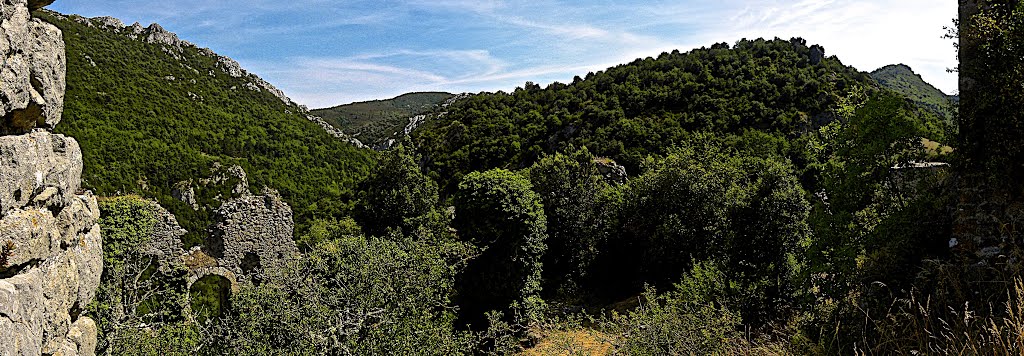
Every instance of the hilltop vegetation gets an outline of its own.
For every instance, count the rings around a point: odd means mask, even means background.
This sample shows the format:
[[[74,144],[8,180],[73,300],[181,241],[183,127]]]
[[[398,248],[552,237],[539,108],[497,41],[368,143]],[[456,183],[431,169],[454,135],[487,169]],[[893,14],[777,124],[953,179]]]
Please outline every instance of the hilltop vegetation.
[[[531,82],[511,93],[501,92],[471,97],[453,104],[444,120],[432,120],[412,135],[424,156],[429,174],[447,191],[467,172],[492,168],[525,168],[544,155],[562,151],[570,145],[588,147],[595,155],[613,158],[634,172],[642,169],[642,162],[650,155],[663,155],[672,147],[690,140],[695,132],[710,132],[725,140],[744,141],[751,135],[762,135],[771,138],[764,148],[801,164],[807,160],[800,138],[842,117],[879,89],[867,74],[845,66],[835,57],[823,57],[823,48],[807,45],[803,39],[781,40],[740,40],[733,46],[722,43],[684,53],[674,51],[576,78],[569,84],[553,83],[544,88]],[[922,123],[929,131],[922,134],[938,141],[943,139],[944,123],[923,116]]]
[[[418,115],[430,113],[438,109],[442,103],[455,95],[441,92],[422,92],[420,93],[407,93],[392,99],[370,101],[353,103],[329,108],[311,110],[310,113],[322,118],[333,126],[369,145],[376,145],[390,138],[399,139],[404,136],[404,129],[409,123],[408,119]]]
[[[76,138],[82,147],[85,165],[83,176],[84,187],[104,196],[137,194],[156,199],[174,213],[189,232],[189,244],[201,243],[203,230],[209,225],[209,211],[196,211],[170,196],[175,183],[211,176],[213,162],[244,167],[255,190],[265,185],[278,190],[293,208],[300,226],[311,218],[340,215],[351,207],[353,187],[366,175],[372,158],[370,153],[336,139],[305,118],[296,105],[286,103],[265,90],[254,90],[249,78],[230,76],[216,59],[194,47],[184,46],[179,50],[133,38],[80,17],[76,20],[41,11],[37,16],[58,26],[63,32],[67,54],[67,89],[64,118],[55,131]]]
[[[906,97],[921,107],[930,111],[948,122],[952,122],[954,118],[953,113],[955,109],[954,105],[957,99],[953,96],[948,95],[926,82],[908,66],[902,64],[885,66],[872,72],[871,77],[877,81],[882,87],[895,91]]]

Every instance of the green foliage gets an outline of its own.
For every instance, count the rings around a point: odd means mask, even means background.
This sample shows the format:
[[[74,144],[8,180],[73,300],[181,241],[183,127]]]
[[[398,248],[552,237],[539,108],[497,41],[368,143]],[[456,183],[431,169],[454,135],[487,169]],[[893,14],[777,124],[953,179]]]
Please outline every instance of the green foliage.
[[[414,153],[402,143],[381,155],[376,167],[372,171],[369,177],[360,185],[359,202],[355,211],[356,218],[367,233],[373,236],[385,236],[389,229],[396,228],[407,235],[425,222],[438,203],[438,192],[437,185],[422,173],[415,160]]]
[[[321,243],[332,239],[339,236],[358,236],[363,235],[362,229],[355,220],[349,217],[345,217],[340,220],[333,220],[319,219],[311,222],[309,231],[298,239],[297,244],[300,249],[307,252],[310,251]]]
[[[76,138],[82,147],[84,163],[83,186],[103,196],[133,193],[156,199],[176,216],[194,243],[203,239],[194,235],[205,230],[210,221],[210,208],[197,212],[170,196],[175,183],[208,176],[212,162],[244,167],[254,189],[269,186],[279,191],[292,208],[301,232],[312,218],[341,217],[351,206],[352,188],[368,171],[371,154],[334,138],[305,118],[298,107],[286,105],[268,92],[247,90],[248,77],[233,78],[220,69],[215,59],[188,45],[179,52],[96,27],[38,12],[37,16],[62,29],[67,53],[67,87],[64,116],[56,131]]]
[[[442,355],[465,354],[471,338],[454,330],[455,317],[449,297],[453,292],[454,273],[438,248],[419,242],[394,236],[388,239],[362,236],[335,235],[313,247],[310,253],[274,280],[279,282],[245,287],[232,298],[232,310],[217,328],[217,351],[226,354],[278,355],[357,354],[427,354]]]
[[[546,295],[567,297],[582,294],[581,284],[586,278],[592,262],[596,257],[607,216],[604,194],[609,187],[598,171],[593,157],[586,148],[577,149],[571,148],[564,154],[558,153],[541,159],[526,172],[542,202],[547,220],[548,236],[546,243],[548,247],[543,260],[545,289]]]
[[[636,173],[643,159],[652,154],[665,154],[668,148],[686,141],[694,131],[737,134],[745,130],[759,130],[773,135],[790,138],[831,120],[830,114],[838,100],[857,86],[867,86],[871,81],[867,75],[842,65],[836,58],[827,58],[815,66],[810,60],[810,49],[802,38],[789,40],[740,40],[733,47],[724,43],[683,53],[676,51],[622,65],[575,80],[570,84],[554,83],[543,89],[532,84],[508,93],[481,94],[458,102],[451,107],[444,119],[429,122],[412,134],[426,160],[428,172],[449,193],[466,173],[494,168],[514,169],[528,167],[545,153],[560,152],[570,145],[589,147],[595,155],[613,158]]]
[[[191,307],[198,322],[204,323],[211,319],[221,316],[229,307],[229,302],[232,289],[232,283],[227,279],[221,276],[215,275],[210,275],[199,279],[192,285],[188,292],[190,296]]]
[[[540,197],[533,191],[531,183],[525,178],[510,171],[498,169],[485,172],[472,172],[463,179],[455,196],[456,217],[454,223],[460,238],[477,246],[481,252],[469,262],[459,278],[459,302],[462,321],[471,324],[481,324],[484,313],[494,310],[502,312],[511,317],[514,325],[527,326],[539,318],[543,305],[540,295],[541,288],[542,256],[546,248],[545,241],[547,237],[546,219]]]
[[[359,139],[365,144],[374,145],[382,142],[390,138],[398,139],[404,137],[404,129],[409,122],[408,119],[417,115],[430,113],[438,109],[441,104],[452,97],[450,93],[437,92],[406,93],[393,99],[353,103],[330,108],[310,110],[311,114],[321,117],[330,124]]]
[[[98,351],[119,354],[136,349],[145,354],[158,354],[171,348],[199,342],[195,336],[181,340],[181,345],[172,344],[172,335],[154,331],[150,326],[190,334],[196,332],[182,323],[185,317],[182,311],[186,303],[185,284],[185,272],[173,266],[159,266],[154,256],[148,255],[146,249],[155,221],[152,203],[134,196],[124,196],[100,201],[101,217],[99,221],[103,238],[103,255],[104,269],[95,300],[85,308],[87,314],[98,324]],[[151,345],[143,347],[153,335],[158,335]]]
[[[729,344],[741,338],[737,330],[741,320],[739,315],[713,303],[704,303],[688,299],[682,289],[658,295],[654,289],[648,288],[642,296],[642,302],[639,308],[625,315],[615,315],[606,328],[611,333],[621,336],[616,346],[618,353],[630,355],[699,355],[728,354]]]
[[[961,19],[959,30],[960,77],[965,79],[961,88],[960,143],[964,150],[964,163],[971,172],[983,172],[991,178],[989,182],[995,189],[1006,189],[1017,198],[1024,196],[1024,168],[1024,144],[1020,141],[1024,134],[1024,92],[1020,86],[1024,79],[1024,26],[1024,3],[1019,0],[978,0],[978,14]]]
[[[665,286],[673,283],[697,261],[710,260],[720,262],[743,317],[754,324],[768,321],[791,304],[794,285],[790,278],[798,267],[794,261],[808,232],[805,221],[810,207],[790,165],[771,159],[737,155],[709,141],[697,141],[692,144],[680,147],[663,159],[651,162],[647,173],[631,181],[625,191],[619,211],[618,231],[603,249],[598,278],[606,282],[606,292],[620,293],[638,290],[645,282]],[[620,261],[636,261],[628,265]]]
[[[104,350],[99,348],[96,354],[149,356],[193,356],[197,354],[209,354],[209,352],[203,352],[205,345],[205,339],[202,331],[196,324],[182,323],[161,324],[151,328],[141,327],[124,328],[118,331],[117,343],[112,343]]]
[[[903,99],[886,93],[879,93],[857,110],[847,125],[835,124],[821,129],[818,135],[811,140],[815,157],[808,170],[815,173],[818,198],[809,221],[815,232],[815,238],[808,251],[813,266],[809,273],[830,276],[815,281],[816,287],[824,289],[825,294],[838,298],[845,294],[858,277],[858,264],[882,244],[905,244],[906,264],[887,266],[890,271],[885,283],[893,283],[911,273],[911,266],[932,251],[938,250],[944,242],[936,239],[926,245],[927,233],[917,233],[912,240],[910,235],[899,234],[900,239],[887,238],[887,230],[921,227],[921,221],[934,221],[936,225],[927,227],[935,232],[942,231],[943,221],[923,207],[938,203],[936,194],[922,194],[936,188],[922,187],[922,192],[915,191],[918,185],[935,183],[933,180],[921,180],[914,177],[915,172],[911,170],[902,173],[891,168],[922,158],[924,154],[919,140],[927,131]],[[935,179],[942,176],[925,175]],[[925,215],[911,214],[912,210]]]

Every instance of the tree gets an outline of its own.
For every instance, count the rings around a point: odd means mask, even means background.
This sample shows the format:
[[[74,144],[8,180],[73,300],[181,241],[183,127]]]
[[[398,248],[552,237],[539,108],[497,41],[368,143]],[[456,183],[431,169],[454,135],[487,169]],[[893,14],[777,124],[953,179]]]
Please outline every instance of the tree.
[[[578,149],[571,148],[565,153],[544,157],[530,168],[527,173],[543,204],[548,227],[547,250],[543,257],[545,289],[547,295],[571,296],[581,294],[581,284],[585,279],[591,263],[598,252],[597,248],[605,225],[603,196],[609,185],[600,175],[589,151],[585,147]]]
[[[633,293],[640,291],[645,282],[662,288],[672,285],[698,261],[716,261],[730,284],[727,295],[746,320],[755,325],[766,322],[793,301],[795,261],[800,254],[800,243],[807,238],[806,220],[809,205],[790,165],[773,159],[738,155],[714,142],[713,137],[703,135],[671,151],[667,157],[648,161],[648,172],[632,180],[625,190],[619,213],[619,233],[604,246],[599,270],[610,292]]]
[[[438,189],[436,183],[422,173],[414,157],[414,152],[403,143],[382,154],[367,180],[360,185],[359,203],[355,216],[368,235],[375,236],[387,236],[388,229],[394,228],[405,234],[409,234],[421,225],[425,223],[424,219],[435,209],[438,202]]]
[[[461,308],[461,319],[468,324],[482,324],[486,313],[494,310],[502,312],[516,324],[526,327],[539,317],[543,304],[540,294],[541,288],[542,256],[546,248],[545,243],[547,236],[546,220],[540,198],[532,189],[531,183],[523,177],[507,170],[497,169],[491,171],[470,173],[460,182],[455,197],[456,216],[454,224],[460,238],[477,246],[481,253],[471,260],[459,277],[459,304]]]
[[[158,266],[156,257],[145,253],[155,221],[152,203],[134,196],[125,196],[100,201],[101,217],[99,221],[103,238],[103,274],[95,299],[85,310],[98,323],[98,351],[113,354],[133,353],[146,354],[186,354],[197,349],[201,341],[198,329],[191,321],[192,315],[185,313],[187,302],[185,271],[181,266]],[[173,334],[180,338],[175,342],[171,342]]]

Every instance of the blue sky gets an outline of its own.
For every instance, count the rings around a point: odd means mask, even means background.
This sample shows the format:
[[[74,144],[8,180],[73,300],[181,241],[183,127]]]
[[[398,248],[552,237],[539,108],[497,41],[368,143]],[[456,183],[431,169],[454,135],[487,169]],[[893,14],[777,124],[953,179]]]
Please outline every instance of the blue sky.
[[[905,63],[946,93],[955,93],[957,77],[944,71],[957,65],[952,41],[941,38],[957,12],[956,0],[678,0],[674,1],[432,0],[299,0],[283,1],[261,0],[59,0],[49,8],[67,14],[120,17],[125,23],[159,23],[184,39],[239,61],[245,68],[276,85],[296,101],[314,108],[365,100],[388,98],[412,91],[469,92],[511,90],[527,81],[545,84],[555,81],[571,81],[572,77],[678,48],[683,51],[720,42],[732,43],[741,38],[803,37],[860,70],[869,71],[888,64]]]

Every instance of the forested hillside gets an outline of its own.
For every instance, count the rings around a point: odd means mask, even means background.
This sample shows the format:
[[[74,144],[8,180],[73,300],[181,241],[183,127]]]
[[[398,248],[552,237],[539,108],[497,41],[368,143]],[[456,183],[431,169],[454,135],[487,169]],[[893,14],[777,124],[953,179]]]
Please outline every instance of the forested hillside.
[[[132,193],[154,198],[174,213],[190,233],[190,244],[200,243],[204,229],[209,225],[209,211],[195,211],[170,195],[176,183],[210,177],[213,162],[241,166],[248,174],[254,190],[267,186],[278,190],[295,211],[300,226],[313,217],[338,215],[350,208],[355,184],[367,174],[372,153],[354,147],[331,136],[305,118],[299,107],[275,96],[268,90],[253,84],[254,80],[223,65],[216,55],[187,44],[148,43],[143,36],[130,37],[129,28],[109,25],[102,21],[42,12],[38,16],[56,25],[63,31],[67,54],[67,88],[64,119],[55,131],[78,138],[82,147],[85,164],[83,179],[84,187],[104,196]],[[215,205],[216,193],[211,193],[204,201]]]
[[[439,109],[442,103],[453,97],[453,94],[437,92],[407,93],[392,99],[352,103],[328,108],[311,110],[310,113],[320,117],[335,127],[369,145],[376,145],[390,138],[400,138],[405,135],[404,130],[409,123],[409,119],[417,115],[430,113]]]
[[[576,78],[571,84],[553,83],[544,88],[531,82],[511,93],[500,92],[472,97],[454,104],[445,119],[432,121],[413,135],[427,162],[425,169],[448,190],[468,171],[499,167],[516,169],[529,166],[543,155],[561,151],[571,145],[588,147],[595,155],[613,158],[633,172],[641,168],[648,155],[663,155],[672,147],[690,140],[695,132],[711,132],[723,139],[767,146],[761,148],[783,155],[800,164],[806,161],[801,137],[843,117],[844,113],[854,109],[880,88],[867,74],[846,66],[836,57],[824,57],[824,49],[797,38],[790,40],[742,40],[733,45],[723,43],[686,52],[665,53]],[[921,124],[929,130],[923,135],[942,140],[944,123],[923,116]],[[750,143],[751,134],[759,137]]]
[[[874,71],[870,74],[880,85],[903,95],[923,108],[931,111],[940,117],[950,122],[954,119],[954,107],[955,97],[949,96],[925,81],[908,66],[900,64],[885,66]]]

